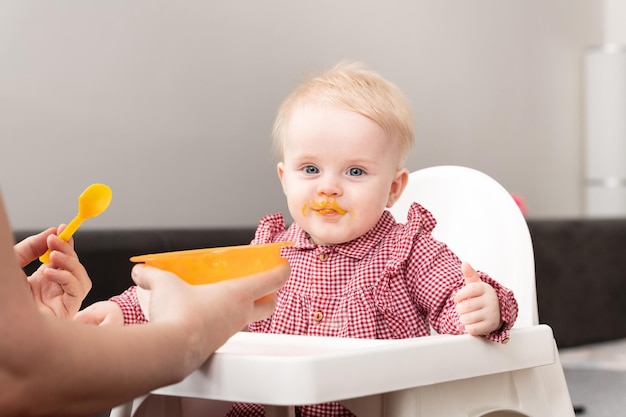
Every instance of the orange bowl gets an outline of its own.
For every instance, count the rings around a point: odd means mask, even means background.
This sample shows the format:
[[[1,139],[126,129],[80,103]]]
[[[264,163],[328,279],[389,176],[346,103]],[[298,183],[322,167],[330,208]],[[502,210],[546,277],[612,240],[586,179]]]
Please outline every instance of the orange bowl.
[[[293,245],[293,242],[280,242],[264,244],[231,246],[149,254],[131,257],[130,261],[141,263],[172,272],[191,284],[196,285],[212,283],[224,280],[242,277],[264,271],[287,262],[287,259],[280,257],[281,247]]]

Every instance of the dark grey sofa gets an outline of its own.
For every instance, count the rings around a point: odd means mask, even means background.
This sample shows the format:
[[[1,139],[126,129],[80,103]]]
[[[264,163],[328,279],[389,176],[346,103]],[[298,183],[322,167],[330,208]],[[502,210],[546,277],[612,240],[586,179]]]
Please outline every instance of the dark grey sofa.
[[[626,337],[626,219],[613,219],[611,220],[556,220],[528,221],[534,247],[538,304],[540,321],[552,326],[559,347],[565,347],[617,339]]]
[[[528,220],[535,251],[536,277],[540,322],[548,324],[552,327],[559,347],[566,347],[626,337],[626,257],[623,253],[626,248],[626,219],[620,220]],[[133,283],[130,278],[131,263],[128,259],[134,255],[159,252],[241,244],[248,244],[254,235],[254,228],[215,228],[211,229],[115,230],[79,230],[75,236],[75,247],[93,282],[93,288],[85,301],[85,305],[120,293]],[[35,231],[15,231],[16,240],[20,240]],[[26,268],[27,274],[37,267],[38,261]]]

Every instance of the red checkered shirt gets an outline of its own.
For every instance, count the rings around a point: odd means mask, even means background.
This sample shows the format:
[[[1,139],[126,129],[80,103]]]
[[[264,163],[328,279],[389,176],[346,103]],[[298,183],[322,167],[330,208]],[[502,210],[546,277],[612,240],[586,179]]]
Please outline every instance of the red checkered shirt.
[[[366,234],[348,243],[332,246],[311,244],[305,231],[294,223],[286,231],[282,214],[267,215],[259,223],[253,243],[257,244],[293,240],[294,246],[282,248],[282,255],[288,259],[291,267],[291,277],[278,294],[278,302],[273,315],[269,319],[249,324],[249,331],[256,332],[359,338],[390,339],[410,338],[429,335],[431,326],[440,334],[463,334],[464,329],[455,310],[454,295],[464,284],[458,257],[444,244],[434,239],[431,233],[437,223],[431,214],[417,203],[410,208],[407,224],[397,224],[390,212],[385,212],[375,227]],[[486,336],[490,341],[504,341],[517,316],[518,307],[512,291],[502,286],[483,272],[478,271],[481,278],[495,289],[500,302],[501,317],[504,323],[502,328]],[[310,417],[352,415],[337,403],[298,407],[300,415]],[[249,404],[236,404],[228,417],[263,415],[261,406]]]
[[[281,254],[288,259],[291,267],[291,277],[279,291],[277,305],[272,316],[267,319],[248,325],[251,332],[279,333],[357,338],[396,339],[430,335],[430,325],[441,334],[463,334],[464,330],[455,309],[454,295],[464,284],[459,258],[444,244],[434,239],[431,234],[436,222],[430,212],[416,203],[411,206],[406,224],[398,224],[390,213],[385,211],[376,226],[366,234],[350,242],[332,246],[311,244],[306,232],[294,223],[286,230],[282,214],[266,215],[259,223],[253,244],[286,241],[294,241],[295,245],[282,248]],[[486,336],[490,340],[500,342],[508,338],[508,333],[517,316],[518,306],[511,290],[504,287],[483,272],[478,271],[480,278],[494,287],[500,302],[502,328]],[[336,403],[297,407],[301,417],[352,416],[350,412]],[[252,404],[236,404],[227,416],[263,416],[263,407]],[[145,317],[140,317],[136,309],[127,305],[124,309],[125,323],[145,322]],[[116,297],[118,303],[133,293],[129,294]]]
[[[118,304],[122,311],[124,319],[124,325],[138,324],[145,323],[148,321],[143,312],[138,300],[136,286],[132,286],[120,295],[110,298],[110,301],[114,301]]]

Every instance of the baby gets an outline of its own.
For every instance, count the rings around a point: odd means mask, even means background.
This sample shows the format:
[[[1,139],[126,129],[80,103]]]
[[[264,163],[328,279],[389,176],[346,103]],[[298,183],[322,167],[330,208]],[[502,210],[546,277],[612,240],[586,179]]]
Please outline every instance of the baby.
[[[277,172],[294,222],[286,228],[282,214],[268,215],[260,221],[252,244],[292,241],[294,245],[281,249],[291,266],[291,277],[279,292],[277,305],[272,317],[248,325],[251,332],[279,333],[356,338],[395,339],[430,335],[431,327],[439,333],[477,335],[496,342],[505,342],[517,316],[517,304],[512,292],[483,272],[477,272],[457,257],[445,244],[434,239],[431,233],[437,223],[430,212],[416,202],[411,206],[406,223],[398,223],[386,209],[393,205],[405,189],[409,176],[404,164],[414,141],[413,115],[408,101],[398,88],[377,74],[356,64],[343,63],[295,88],[281,105],[274,126],[274,144],[279,157]],[[113,315],[118,323],[134,323],[146,321],[133,288],[107,303],[105,316]],[[297,407],[300,416],[352,416],[349,410],[336,403]],[[251,404],[236,404],[228,416],[263,416],[263,406]]]

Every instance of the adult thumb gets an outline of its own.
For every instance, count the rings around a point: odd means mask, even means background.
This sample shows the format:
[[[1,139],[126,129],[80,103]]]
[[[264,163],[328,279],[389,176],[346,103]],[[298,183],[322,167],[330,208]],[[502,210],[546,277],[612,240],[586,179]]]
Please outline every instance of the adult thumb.
[[[462,262],[461,269],[463,275],[465,280],[466,285],[470,283],[476,282],[480,282],[481,280],[479,275],[478,274],[468,262]]]
[[[131,272],[131,276],[134,282],[140,287],[147,290],[151,290],[154,285],[156,281],[163,281],[168,279],[167,275],[171,275],[171,274],[157,268],[152,267],[144,264],[136,264],[133,268]]]

